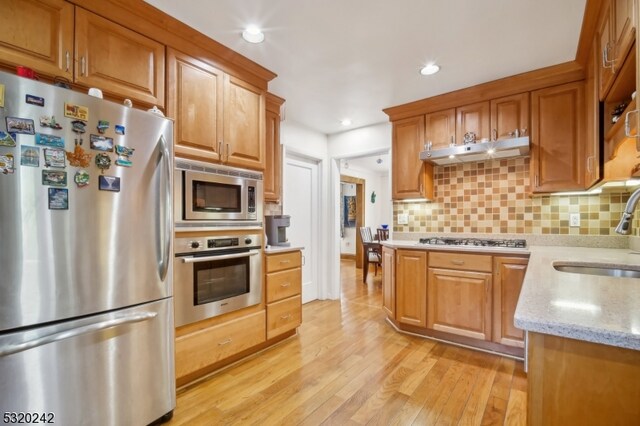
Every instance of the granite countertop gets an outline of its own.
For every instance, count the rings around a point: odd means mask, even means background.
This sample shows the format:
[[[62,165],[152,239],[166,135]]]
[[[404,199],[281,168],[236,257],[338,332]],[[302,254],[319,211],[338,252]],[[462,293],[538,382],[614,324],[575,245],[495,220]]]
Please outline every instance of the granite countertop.
[[[472,252],[479,254],[510,254],[529,255],[529,248],[511,248],[499,247],[477,246],[445,245],[421,244],[414,240],[388,240],[380,242],[382,245],[387,247],[399,249],[427,250],[432,251],[436,250],[441,251]]]
[[[304,250],[304,246],[297,246],[291,245],[293,246],[266,246],[264,250],[265,254],[272,254],[283,253],[287,252]]]
[[[640,270],[640,254],[633,253],[630,249],[534,246],[529,248],[531,255],[515,314],[515,326],[525,330],[631,349],[640,350],[640,279],[590,275],[556,271],[553,266],[554,262],[568,262],[574,264],[590,265],[596,264]]]

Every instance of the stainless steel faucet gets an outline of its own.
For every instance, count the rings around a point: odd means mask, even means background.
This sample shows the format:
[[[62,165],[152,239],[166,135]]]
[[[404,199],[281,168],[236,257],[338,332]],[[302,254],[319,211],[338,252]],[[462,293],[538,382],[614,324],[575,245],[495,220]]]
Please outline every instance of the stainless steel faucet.
[[[631,222],[637,205],[640,200],[640,187],[633,192],[628,201],[619,223],[615,229],[616,233],[624,235],[629,235],[631,232]]]

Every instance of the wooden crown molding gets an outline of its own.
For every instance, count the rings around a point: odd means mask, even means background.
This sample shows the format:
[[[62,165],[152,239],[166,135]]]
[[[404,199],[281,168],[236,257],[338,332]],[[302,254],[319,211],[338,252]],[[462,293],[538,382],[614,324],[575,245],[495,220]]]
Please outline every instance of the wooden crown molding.
[[[601,15],[602,8],[605,4],[607,0],[587,0],[577,49],[576,56],[576,60],[581,66],[586,67],[590,54],[590,50],[596,36],[598,22]]]
[[[269,80],[276,78],[276,74],[181,22],[141,0],[68,0],[72,3],[152,39],[209,63],[229,74],[237,76],[266,91]]]
[[[285,103],[285,99],[278,96],[272,93],[267,92],[265,98],[266,106],[266,110],[275,113],[279,115],[281,110],[281,106]]]
[[[583,67],[577,61],[572,61],[544,68],[504,78],[428,98],[389,108],[382,110],[389,116],[390,122],[419,115],[489,100],[562,84],[584,79],[585,75]]]

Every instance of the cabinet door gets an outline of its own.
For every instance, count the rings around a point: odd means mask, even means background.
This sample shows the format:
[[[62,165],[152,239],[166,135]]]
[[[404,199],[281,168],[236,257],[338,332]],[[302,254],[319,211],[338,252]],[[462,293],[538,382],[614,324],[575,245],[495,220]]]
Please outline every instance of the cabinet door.
[[[613,41],[613,33],[611,21],[611,9],[610,2],[606,2],[598,27],[597,35],[598,49],[600,57],[599,66],[599,97],[602,102],[604,100],[613,82],[613,78],[614,70],[613,66],[614,62],[615,48]]]
[[[427,142],[432,141],[432,149],[449,147],[451,143],[455,143],[456,120],[455,109],[453,108],[447,110],[430,113],[425,115],[425,139]]]
[[[492,100],[490,102],[491,133],[496,135],[498,139],[502,139],[514,137],[516,128],[521,131],[523,136],[529,133],[529,93],[523,93],[522,94],[514,95]]]
[[[282,173],[282,152],[280,142],[280,116],[279,111],[284,100],[271,94],[267,93],[266,104],[266,122],[265,159],[265,167],[263,180],[264,184],[264,200],[268,202],[279,202],[281,197]]]
[[[455,334],[482,340],[491,340],[491,288],[492,280],[491,273],[449,270],[445,269],[429,268],[428,285],[428,318],[427,327],[434,330]]]
[[[528,260],[522,258],[494,257],[493,305],[493,341],[501,344],[518,347],[524,347],[524,331],[515,327],[514,322],[514,316],[528,262]]]
[[[75,59],[75,81],[87,87],[98,87],[106,93],[119,98],[128,98],[149,105],[164,106],[165,66],[165,46],[157,42],[80,8],[76,8]]]
[[[0,16],[0,61],[11,66],[23,65],[33,69],[38,73],[50,76],[63,76],[72,80],[74,6],[66,1],[58,0],[3,0]]]
[[[592,47],[586,67],[585,92],[586,124],[585,132],[584,155],[586,161],[584,177],[584,187],[588,188],[595,184],[600,178],[601,174],[600,165],[600,150],[599,146],[600,122],[600,111],[598,97],[598,78],[597,74],[598,70],[599,57],[595,43]]]
[[[395,319],[395,251],[392,249],[387,247],[383,247],[382,259],[383,287],[382,289],[383,293],[383,309],[389,318]]]
[[[243,81],[225,74],[224,95],[224,133],[225,155],[223,161],[230,165],[263,171],[265,164],[265,96],[263,91]]]
[[[583,150],[585,130],[584,82],[576,82],[539,90],[532,92],[532,144],[531,167],[532,192],[550,192],[580,190],[585,189],[583,172],[586,161]]]
[[[613,5],[614,39],[615,45],[614,70],[620,69],[635,39],[635,33],[636,21],[634,0],[614,0]]]
[[[189,157],[209,161],[219,161],[220,157],[219,149],[222,144],[222,101],[223,75],[221,71],[203,62],[174,50],[168,48],[168,72],[167,115],[175,120],[174,127],[174,138],[175,152],[177,156]]]
[[[392,151],[392,177],[393,199],[400,199],[423,198],[433,199],[433,169],[431,165],[423,163],[419,158],[419,153],[423,149],[425,140],[424,135],[425,127],[424,116],[419,116],[393,122]]]
[[[456,135],[458,144],[464,144],[464,135],[469,132],[475,133],[477,140],[490,137],[490,118],[490,106],[489,102],[480,102],[474,104],[463,106],[456,109]]]
[[[427,251],[403,250],[396,250],[396,291],[396,318],[398,322],[405,324],[421,327],[426,327],[427,321]]]

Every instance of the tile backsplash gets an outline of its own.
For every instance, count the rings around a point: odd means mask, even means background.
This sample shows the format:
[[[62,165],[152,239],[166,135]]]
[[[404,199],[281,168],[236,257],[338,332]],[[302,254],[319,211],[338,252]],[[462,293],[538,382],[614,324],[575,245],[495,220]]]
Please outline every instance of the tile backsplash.
[[[565,196],[531,196],[529,192],[529,157],[435,167],[435,200],[431,203],[394,203],[394,232],[488,233],[595,235],[615,235],[614,229],[630,195],[625,191],[593,195]],[[580,227],[569,227],[569,217],[571,213],[580,213]],[[398,225],[397,214],[408,214],[408,225]]]

